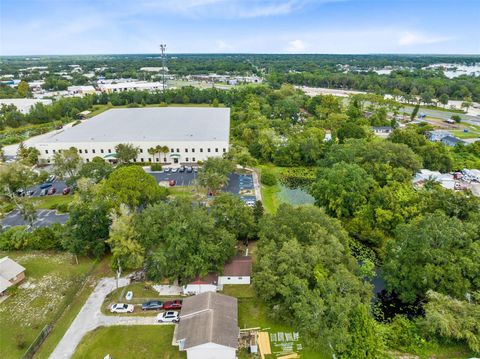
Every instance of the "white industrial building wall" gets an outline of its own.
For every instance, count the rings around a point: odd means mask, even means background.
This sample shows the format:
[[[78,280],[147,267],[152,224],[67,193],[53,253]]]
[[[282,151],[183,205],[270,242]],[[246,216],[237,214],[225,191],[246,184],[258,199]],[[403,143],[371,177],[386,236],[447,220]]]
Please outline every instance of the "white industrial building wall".
[[[153,162],[164,163],[164,157],[168,158],[166,162],[173,162],[170,155],[180,156],[179,163],[185,162],[194,163],[205,160],[210,157],[221,157],[224,153],[228,152],[229,147],[229,143],[224,141],[184,142],[140,142],[138,143],[125,141],[124,143],[129,143],[140,148],[142,152],[137,157],[137,162],[148,162],[149,157]],[[39,143],[32,145],[40,151],[40,159],[47,160],[52,160],[55,153],[61,150],[65,150],[75,146],[84,161],[90,161],[95,157],[104,157],[111,153],[115,153],[115,146],[119,143],[105,142],[71,143]],[[153,156],[148,153],[148,149],[157,145],[169,147],[170,152],[163,154]]]
[[[219,285],[238,284],[250,284],[250,276],[242,276],[244,277],[236,276],[220,276],[219,275],[218,280]]]

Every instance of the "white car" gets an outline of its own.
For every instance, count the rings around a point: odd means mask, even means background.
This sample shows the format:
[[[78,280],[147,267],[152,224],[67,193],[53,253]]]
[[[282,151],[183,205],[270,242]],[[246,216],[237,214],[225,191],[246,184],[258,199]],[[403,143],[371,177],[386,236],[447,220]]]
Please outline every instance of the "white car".
[[[178,168],[172,168],[171,171],[173,173],[177,173],[178,172]]]
[[[167,311],[157,315],[157,322],[166,322],[175,323],[179,322],[179,316],[178,312],[174,311]]]
[[[134,311],[134,307],[132,304],[128,304],[118,303],[117,304],[113,304],[110,309],[111,312],[114,313],[131,313]]]
[[[125,300],[131,301],[133,297],[133,293],[132,291],[128,291],[125,298],[127,299]]]

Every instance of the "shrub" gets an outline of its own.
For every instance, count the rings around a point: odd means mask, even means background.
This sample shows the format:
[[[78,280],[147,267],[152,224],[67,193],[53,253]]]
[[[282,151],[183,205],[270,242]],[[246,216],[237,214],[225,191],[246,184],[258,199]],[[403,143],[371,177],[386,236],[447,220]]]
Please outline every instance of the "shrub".
[[[152,163],[150,167],[152,171],[161,171],[162,169],[162,165],[158,163],[154,163],[153,165]]]
[[[22,333],[17,333],[15,336],[15,340],[17,348],[20,350],[22,350],[26,348],[27,346],[27,342],[24,334]]]
[[[264,170],[262,170],[261,177],[261,183],[268,186],[272,186],[277,184],[277,179],[274,173],[270,171]]]
[[[60,203],[59,205],[58,203],[56,207],[57,211],[58,211],[62,213],[67,213],[69,209],[69,204],[65,203]]]

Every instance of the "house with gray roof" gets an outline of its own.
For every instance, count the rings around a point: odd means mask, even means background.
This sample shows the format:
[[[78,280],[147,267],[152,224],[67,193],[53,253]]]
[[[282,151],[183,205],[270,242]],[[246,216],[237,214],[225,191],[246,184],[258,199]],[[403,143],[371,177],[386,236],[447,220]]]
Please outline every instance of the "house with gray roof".
[[[7,289],[12,286],[22,281],[25,277],[25,268],[13,260],[8,257],[4,257],[0,259],[0,296],[5,295]]]
[[[239,336],[239,331],[237,315],[238,311],[238,304],[236,298],[213,292],[208,292],[184,299],[180,315],[180,320],[176,334],[176,338],[180,351],[186,351],[188,359],[235,359]]]

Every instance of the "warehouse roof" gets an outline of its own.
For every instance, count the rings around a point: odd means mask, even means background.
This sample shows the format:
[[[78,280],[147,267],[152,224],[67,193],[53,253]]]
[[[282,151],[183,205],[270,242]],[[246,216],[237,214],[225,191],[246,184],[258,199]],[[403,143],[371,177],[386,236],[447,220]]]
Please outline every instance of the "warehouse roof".
[[[96,116],[78,125],[66,129],[42,141],[44,143],[59,143],[114,142],[118,143],[125,142],[204,141],[228,141],[229,137],[230,117],[230,108],[175,107],[159,107],[157,108],[131,108],[111,109]]]

